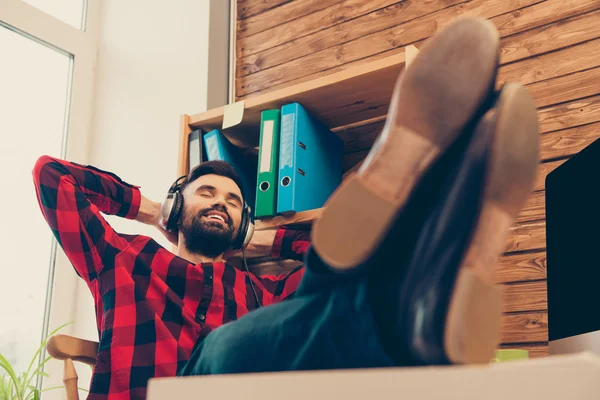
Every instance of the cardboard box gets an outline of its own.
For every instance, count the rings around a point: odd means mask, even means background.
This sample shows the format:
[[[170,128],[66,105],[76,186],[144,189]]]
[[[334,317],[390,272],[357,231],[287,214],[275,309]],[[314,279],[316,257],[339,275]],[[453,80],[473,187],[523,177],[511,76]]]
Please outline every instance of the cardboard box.
[[[332,399],[355,400],[381,400],[385,399],[404,400],[454,399],[459,400],[509,400],[526,399],[559,400],[600,399],[600,356],[590,353],[575,354],[481,365],[434,367],[307,371],[160,378],[149,380],[148,400],[200,399],[239,400],[328,400]]]

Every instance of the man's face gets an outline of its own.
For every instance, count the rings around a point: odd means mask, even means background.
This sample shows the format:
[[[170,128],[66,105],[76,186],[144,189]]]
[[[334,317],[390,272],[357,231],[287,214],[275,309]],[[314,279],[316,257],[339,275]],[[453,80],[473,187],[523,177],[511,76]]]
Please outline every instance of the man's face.
[[[232,245],[240,225],[243,206],[241,191],[235,182],[229,178],[217,175],[209,174],[200,177],[186,186],[183,192],[184,206],[180,221],[179,228],[184,237],[186,246],[189,251],[209,257],[215,257],[223,253]]]

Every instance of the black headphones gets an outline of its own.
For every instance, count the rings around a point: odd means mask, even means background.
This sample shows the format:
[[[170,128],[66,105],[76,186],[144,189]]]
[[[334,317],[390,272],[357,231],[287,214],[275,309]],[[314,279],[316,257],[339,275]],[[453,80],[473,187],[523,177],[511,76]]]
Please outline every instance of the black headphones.
[[[184,175],[177,179],[171,186],[161,206],[161,216],[159,223],[162,227],[168,231],[173,231],[177,230],[177,226],[183,207],[183,196],[180,192],[181,186],[181,181],[188,176]],[[250,241],[254,232],[254,225],[251,218],[251,208],[244,202],[238,234],[235,239],[232,245],[232,249],[236,250],[241,249],[246,247]]]

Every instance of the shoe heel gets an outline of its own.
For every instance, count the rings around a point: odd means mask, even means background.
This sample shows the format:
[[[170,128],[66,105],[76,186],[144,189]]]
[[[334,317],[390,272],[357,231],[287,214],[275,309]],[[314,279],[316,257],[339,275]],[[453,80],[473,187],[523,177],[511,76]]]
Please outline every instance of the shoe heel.
[[[341,184],[334,194],[330,197],[321,217],[314,225],[312,241],[313,245],[324,262],[330,267],[340,272],[344,272],[366,261],[382,239],[397,210],[398,205],[372,190],[365,180],[355,174]]]
[[[489,363],[499,342],[500,336],[503,293],[503,289],[501,285],[490,284],[479,277],[469,268],[462,268],[459,273],[446,321],[444,344],[447,356],[451,362],[456,364]]]
[[[483,19],[466,18],[449,26],[425,44],[411,65],[396,81],[384,128],[357,173],[340,186],[327,201],[320,219],[314,224],[312,242],[317,254],[336,272],[345,272],[364,264],[376,251],[397,215],[421,177],[452,144],[465,133],[484,111],[491,97],[497,72],[499,48],[499,35],[492,23]]]
[[[537,171],[539,148],[539,138],[536,108],[526,89],[518,83],[507,83],[503,88],[497,110],[494,142],[481,214],[471,244],[457,278],[446,318],[444,346],[448,358],[455,363],[485,363],[490,361],[499,342],[502,307],[502,286],[495,284],[495,267],[504,248],[510,227],[531,192]]]

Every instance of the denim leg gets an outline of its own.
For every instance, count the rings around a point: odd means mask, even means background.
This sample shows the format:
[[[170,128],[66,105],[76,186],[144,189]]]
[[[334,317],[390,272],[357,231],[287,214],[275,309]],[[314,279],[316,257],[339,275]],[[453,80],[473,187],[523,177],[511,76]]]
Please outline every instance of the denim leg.
[[[190,360],[178,375],[192,375],[327,369],[380,367],[393,366],[393,362],[384,352],[376,335],[373,318],[367,300],[367,281],[359,276],[349,277],[340,281],[339,276],[326,273],[318,273],[308,268],[300,289],[292,299],[254,311],[235,321],[222,326],[210,333],[194,350]]]

